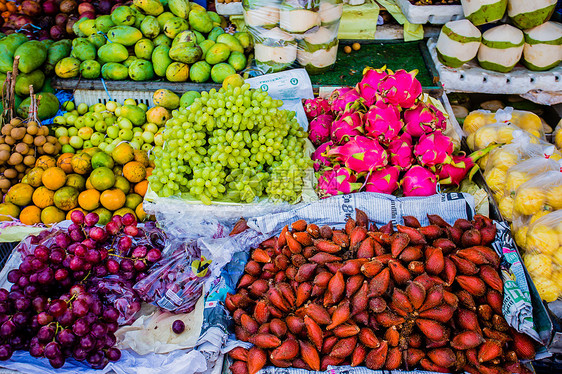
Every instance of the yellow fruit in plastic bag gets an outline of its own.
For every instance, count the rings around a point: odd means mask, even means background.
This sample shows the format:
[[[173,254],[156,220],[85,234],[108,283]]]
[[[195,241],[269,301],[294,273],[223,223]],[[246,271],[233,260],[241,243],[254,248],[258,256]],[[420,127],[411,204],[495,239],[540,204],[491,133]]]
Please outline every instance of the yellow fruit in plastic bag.
[[[557,286],[558,288],[558,292],[559,298],[561,294],[562,296],[562,270],[556,270],[558,271],[554,271],[551,277],[551,281],[553,281]]]
[[[517,154],[512,153],[508,151],[503,150],[499,150],[490,155],[490,159],[492,160],[494,167],[502,169],[506,171],[511,167],[517,165],[518,161],[518,157]]]
[[[558,130],[560,131],[557,131],[554,138],[554,142],[555,144],[558,149],[562,149],[562,130]]]
[[[504,190],[501,190],[497,192],[493,192],[493,196],[496,202],[499,202],[504,196]]]
[[[540,224],[535,226],[527,233],[527,249],[537,251],[541,253],[549,255],[559,248],[559,243],[557,231],[552,228],[545,225]]]
[[[533,129],[529,129],[525,131],[529,132],[532,135],[538,138],[541,138],[542,135],[540,131]]]
[[[512,193],[516,191],[523,183],[527,182],[530,178],[530,177],[526,172],[520,171],[513,171],[508,173],[507,172],[506,181],[506,185],[505,187],[508,192],[508,193]]]
[[[557,225],[556,230],[558,235],[558,239],[561,246],[562,244],[562,222],[561,222]]]
[[[467,140],[466,138],[467,145],[471,150],[475,150],[475,135],[474,133],[470,133],[472,134],[468,135]]]
[[[478,166],[483,170],[485,170],[489,159],[489,153],[488,153],[477,161]]]
[[[562,267],[562,247],[560,247],[553,253],[552,257],[551,257],[554,264],[560,267]],[[562,279],[561,280],[562,282]],[[561,285],[562,287],[562,284]]]
[[[513,200],[510,196],[506,196],[502,198],[502,199],[499,203],[499,209],[500,213],[504,219],[510,222],[512,221],[513,213],[513,204],[514,206]]]
[[[532,225],[534,222],[548,214],[552,212],[549,210],[541,210],[533,215],[530,220],[528,224],[528,225]]]
[[[514,200],[514,210],[523,215],[533,215],[541,210],[546,200],[545,194],[541,188],[535,187],[520,189],[517,194]]]
[[[471,134],[475,132],[480,128],[490,123],[494,120],[494,113],[486,113],[479,111],[473,111],[468,114],[463,123],[463,130],[468,133]]]
[[[562,185],[557,186],[553,187],[548,191],[547,196],[547,203],[555,209],[555,210],[562,209]]]
[[[513,141],[513,135],[514,127],[507,125],[500,127],[497,132],[497,141],[498,143],[509,144]]]
[[[523,129],[528,130],[542,130],[542,124],[541,120],[539,116],[532,112],[524,111],[513,111],[511,121],[517,126]]]
[[[476,149],[482,149],[493,143],[498,143],[497,130],[495,127],[485,127],[487,128],[482,128],[478,130],[475,134],[474,143]]]
[[[524,263],[531,276],[539,276],[547,278],[551,277],[553,269],[552,261],[550,257],[546,255],[542,254],[528,254],[523,257]]]
[[[539,294],[544,301],[548,302],[552,302],[558,299],[559,293],[558,287],[555,282],[554,282],[549,279],[542,277],[534,277],[533,280]]]
[[[494,168],[487,174],[486,178],[486,182],[492,191],[497,192],[503,190],[505,185],[506,177],[507,174],[506,171],[499,168]]]
[[[541,140],[540,138],[533,136],[531,136],[530,139],[530,144],[540,144]]]
[[[526,237],[528,229],[528,226],[523,226],[514,231],[514,238],[516,242],[521,248],[525,248],[526,246]]]

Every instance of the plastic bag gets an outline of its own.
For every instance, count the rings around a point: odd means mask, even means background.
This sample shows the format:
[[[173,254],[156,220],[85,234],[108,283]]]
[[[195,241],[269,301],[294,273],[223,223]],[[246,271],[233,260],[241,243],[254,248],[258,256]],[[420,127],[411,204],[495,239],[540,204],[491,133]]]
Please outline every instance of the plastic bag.
[[[558,210],[536,220],[528,229],[525,242],[523,246],[525,249],[523,258],[526,266],[542,299],[548,302],[552,302],[562,296],[562,210]]]
[[[280,1],[256,0],[243,0],[245,22],[254,38],[255,43],[254,47],[256,64],[258,68],[263,74],[280,71],[289,68],[297,62],[300,66],[305,67],[309,74],[319,74],[331,69],[335,64],[337,56],[339,23],[343,12],[343,0],[284,0]]]
[[[562,120],[560,120],[555,129],[553,133],[553,141],[558,150],[562,150]]]
[[[116,321],[121,325],[131,324],[135,319],[135,315],[141,308],[141,301],[139,295],[133,289],[133,283],[124,279],[117,275],[110,275],[103,278],[94,278],[88,283],[94,285],[88,289],[89,291],[103,295],[103,299],[109,304],[114,306],[119,312],[119,319]]]
[[[510,123],[538,137],[542,137],[538,134],[544,134],[542,123],[540,117],[532,112],[515,110],[511,106],[504,109],[501,109],[494,113],[487,110],[478,110],[470,112],[463,122],[463,130],[468,134],[474,133],[479,129],[484,126],[496,123]]]
[[[467,137],[467,144],[472,151],[482,149],[492,144],[508,144],[512,143],[514,137],[513,135],[516,130],[522,130],[510,123],[495,123],[493,124],[487,125],[480,128],[475,132],[471,134]]]

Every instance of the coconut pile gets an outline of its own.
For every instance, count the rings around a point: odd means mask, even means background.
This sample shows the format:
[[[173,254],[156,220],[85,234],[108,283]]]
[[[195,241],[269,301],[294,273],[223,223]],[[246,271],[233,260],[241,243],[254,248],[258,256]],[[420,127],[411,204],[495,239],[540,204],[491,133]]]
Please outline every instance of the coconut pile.
[[[463,11],[466,19],[446,23],[441,30],[436,47],[439,60],[445,65],[456,69],[476,57],[481,67],[485,69],[506,73],[512,70],[520,60],[529,70],[540,71],[549,70],[557,66],[562,60],[562,24],[548,21],[555,10],[556,0],[462,0]],[[510,24],[500,24],[482,33],[477,26],[483,25],[499,21],[504,18],[506,11]]]

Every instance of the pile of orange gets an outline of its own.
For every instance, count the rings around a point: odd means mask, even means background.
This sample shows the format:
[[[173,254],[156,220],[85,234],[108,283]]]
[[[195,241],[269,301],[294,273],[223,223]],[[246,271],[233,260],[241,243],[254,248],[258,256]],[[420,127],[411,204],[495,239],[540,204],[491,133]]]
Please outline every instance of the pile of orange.
[[[99,215],[101,224],[105,224],[114,215],[134,214],[140,222],[147,217],[141,205],[148,186],[147,178],[152,173],[153,167],[145,151],[135,150],[127,143],[122,143],[115,148],[111,155],[96,148],[88,148],[77,154],[65,153],[56,158],[49,156],[42,156],[37,159],[35,166],[26,174],[21,183],[12,186],[5,196],[5,202],[0,205],[0,221],[18,218],[23,224],[30,225],[38,223],[50,224],[69,219],[71,211],[95,212]]]

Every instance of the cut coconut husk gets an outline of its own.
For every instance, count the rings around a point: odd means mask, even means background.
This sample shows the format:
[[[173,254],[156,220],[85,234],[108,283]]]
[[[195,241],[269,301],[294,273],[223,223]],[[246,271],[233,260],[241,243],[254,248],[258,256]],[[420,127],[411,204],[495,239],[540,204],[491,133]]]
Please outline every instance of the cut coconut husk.
[[[504,73],[511,71],[520,59],[523,51],[524,40],[524,36],[521,30],[509,25],[500,25],[486,31],[482,36],[482,41],[477,56],[480,66],[486,69]]]
[[[507,8],[508,0],[461,0],[464,14],[467,19],[477,26],[497,21],[503,17]]]
[[[526,0],[509,0],[507,11],[509,17],[515,26],[522,29],[529,29],[540,25],[548,21],[554,12],[557,1],[555,0],[536,0],[532,1]]]
[[[436,48],[439,60],[444,64],[450,67],[456,68],[473,59],[476,55],[480,46],[481,34],[479,30],[469,21],[465,19],[463,20],[453,21],[449,22],[442,27],[437,43]]]

